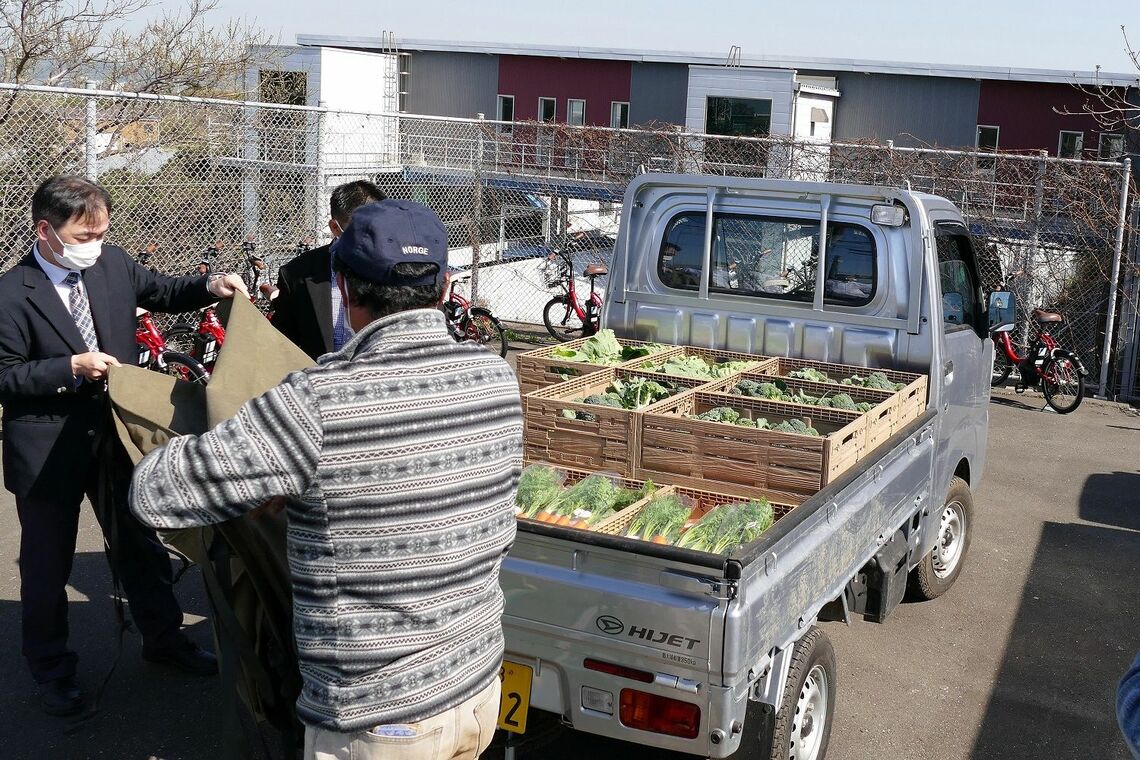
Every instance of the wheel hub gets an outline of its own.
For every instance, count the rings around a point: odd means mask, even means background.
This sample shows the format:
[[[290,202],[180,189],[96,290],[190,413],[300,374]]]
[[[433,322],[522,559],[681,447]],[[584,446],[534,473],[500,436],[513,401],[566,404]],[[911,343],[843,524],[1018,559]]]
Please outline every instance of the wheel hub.
[[[965,527],[963,512],[960,504],[955,501],[946,505],[940,519],[939,532],[939,538],[932,555],[932,562],[935,575],[940,579],[944,579],[953,573],[960,561],[964,544]]]

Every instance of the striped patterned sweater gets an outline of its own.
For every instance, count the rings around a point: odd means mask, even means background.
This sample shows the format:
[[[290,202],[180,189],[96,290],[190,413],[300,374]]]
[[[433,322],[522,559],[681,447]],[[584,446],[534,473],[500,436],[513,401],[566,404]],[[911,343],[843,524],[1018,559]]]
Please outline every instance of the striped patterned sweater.
[[[503,646],[499,566],[515,535],[513,507],[522,454],[521,404],[515,377],[505,360],[471,344],[453,341],[438,310],[415,310],[378,320],[361,331],[342,351],[321,358],[319,366],[298,372],[204,436],[182,436],[144,458],[135,472],[131,492],[132,509],[142,522],[158,528],[181,528],[232,519],[275,495],[288,495],[288,551],[293,585],[295,633],[304,688],[297,707],[303,722],[335,731],[358,732],[380,724],[413,722],[435,715],[472,697],[497,677]]]

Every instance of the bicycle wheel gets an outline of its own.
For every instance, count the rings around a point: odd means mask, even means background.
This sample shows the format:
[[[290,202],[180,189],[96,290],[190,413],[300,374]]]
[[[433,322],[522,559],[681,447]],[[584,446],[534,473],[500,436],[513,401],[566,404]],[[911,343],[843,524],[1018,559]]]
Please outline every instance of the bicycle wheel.
[[[1084,395],[1084,386],[1082,377],[1073,362],[1067,357],[1060,356],[1049,360],[1043,368],[1044,376],[1041,380],[1041,388],[1047,404],[1059,414],[1069,414],[1080,405]]]
[[[499,321],[487,309],[480,307],[471,307],[461,325],[464,339],[475,341],[491,350],[497,349],[500,356],[505,357],[508,349],[508,340],[504,329]]]
[[[991,387],[997,387],[1005,384],[1014,368],[1014,366],[1010,361],[1007,354],[999,347],[996,350],[991,376]]]
[[[198,345],[197,330],[195,326],[186,322],[177,322],[163,333],[163,339],[168,348],[172,351],[194,357]]]
[[[194,358],[182,352],[166,350],[161,357],[160,371],[188,382],[204,385],[208,382],[209,374],[205,367]]]
[[[583,335],[583,322],[566,296],[556,296],[546,304],[543,314],[544,323],[550,335],[561,341],[568,341],[573,340]]]

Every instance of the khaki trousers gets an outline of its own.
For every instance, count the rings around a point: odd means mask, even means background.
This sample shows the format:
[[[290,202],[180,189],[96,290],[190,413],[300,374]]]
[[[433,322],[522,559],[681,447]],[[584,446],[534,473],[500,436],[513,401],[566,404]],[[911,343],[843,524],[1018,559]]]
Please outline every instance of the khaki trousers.
[[[442,713],[419,722],[376,727],[366,732],[347,734],[306,726],[304,760],[475,760],[490,744],[498,722],[501,685],[497,677],[490,685],[467,701]]]

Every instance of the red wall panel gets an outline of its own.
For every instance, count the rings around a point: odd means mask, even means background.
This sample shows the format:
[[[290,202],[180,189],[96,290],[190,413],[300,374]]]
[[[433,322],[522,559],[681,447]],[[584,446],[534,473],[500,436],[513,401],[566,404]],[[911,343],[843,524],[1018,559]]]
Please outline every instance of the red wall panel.
[[[611,101],[630,101],[631,81],[631,63],[627,61],[614,61],[502,55],[499,62],[499,94],[515,96],[515,119],[520,120],[533,120],[537,118],[538,99],[543,96],[556,98],[556,121],[566,122],[567,99],[586,99],[585,123],[592,125],[609,126]]]
[[[999,150],[1045,150],[1056,156],[1060,131],[1084,131],[1084,158],[1095,158],[1101,130],[1092,116],[1082,113],[1082,106],[1090,99],[1072,85],[984,80],[981,85],[977,124],[1000,126]],[[1054,109],[1071,111],[1079,115],[1064,115],[1056,113]]]

